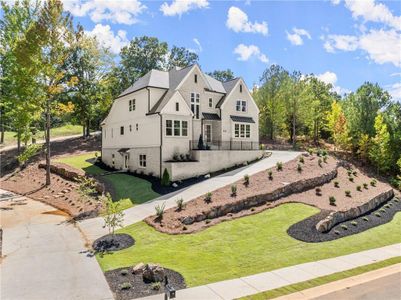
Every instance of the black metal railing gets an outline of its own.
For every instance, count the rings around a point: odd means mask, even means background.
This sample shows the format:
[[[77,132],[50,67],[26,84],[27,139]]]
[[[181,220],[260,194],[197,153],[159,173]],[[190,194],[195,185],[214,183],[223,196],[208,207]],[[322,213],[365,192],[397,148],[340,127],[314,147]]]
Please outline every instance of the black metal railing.
[[[190,149],[195,150],[259,150],[259,142],[247,141],[229,141],[213,140],[208,142],[204,140],[203,145],[201,142],[200,144],[198,140],[191,140],[190,143]]]

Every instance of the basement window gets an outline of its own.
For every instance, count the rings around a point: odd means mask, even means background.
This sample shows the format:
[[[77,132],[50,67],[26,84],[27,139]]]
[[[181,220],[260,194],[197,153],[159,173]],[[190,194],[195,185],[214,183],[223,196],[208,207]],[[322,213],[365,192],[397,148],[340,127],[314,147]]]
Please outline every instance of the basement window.
[[[140,167],[145,168],[146,168],[146,155],[142,154],[140,154],[139,157],[139,163]]]

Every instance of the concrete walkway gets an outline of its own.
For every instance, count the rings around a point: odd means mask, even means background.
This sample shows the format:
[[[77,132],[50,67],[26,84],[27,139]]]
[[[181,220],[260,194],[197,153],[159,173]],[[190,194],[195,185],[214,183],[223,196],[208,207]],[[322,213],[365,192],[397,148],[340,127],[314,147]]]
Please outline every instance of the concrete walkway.
[[[223,300],[234,299],[255,294],[266,291],[301,282],[335,273],[344,271],[394,257],[401,256],[401,244],[396,244],[388,246],[360,252],[334,258],[311,262],[257,274],[236,279],[222,281],[192,288],[185,289],[177,291],[177,299],[194,300]],[[147,300],[162,300],[164,295],[156,295],[140,299]]]
[[[140,221],[147,217],[155,214],[155,206],[160,204],[165,203],[165,209],[176,206],[176,199],[183,198],[185,202],[219,188],[232,183],[242,178],[246,174],[251,175],[274,166],[280,161],[284,163],[297,157],[301,152],[287,151],[271,151],[272,155],[269,157],[252,164],[223,174],[209,179],[172,193],[164,195],[153,200],[130,208],[124,211],[125,215],[124,222],[124,227]],[[79,226],[89,240],[93,240],[108,233],[106,229],[103,227],[104,223],[103,218],[98,217],[79,222]]]
[[[0,218],[3,231],[2,244],[2,255],[0,269],[0,299],[7,300],[15,300],[19,299],[30,300],[51,300],[58,299],[62,300],[77,299],[88,300],[113,299],[113,296],[95,257],[87,256],[84,237],[75,226],[66,222],[66,217],[63,213],[48,205],[24,197],[16,196],[11,193],[0,190]]]

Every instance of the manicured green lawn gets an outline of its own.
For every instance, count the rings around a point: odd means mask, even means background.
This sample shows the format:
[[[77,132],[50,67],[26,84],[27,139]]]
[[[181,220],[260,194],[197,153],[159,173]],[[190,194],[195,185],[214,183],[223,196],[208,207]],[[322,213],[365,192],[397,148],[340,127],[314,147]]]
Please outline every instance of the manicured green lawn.
[[[112,186],[114,190],[113,201],[120,201],[120,209],[123,210],[137,204],[143,203],[159,196],[159,194],[152,190],[150,182],[146,180],[133,176],[125,174],[112,174],[101,177]],[[67,164],[75,168],[82,169],[89,174],[101,174],[106,172],[106,171],[92,164],[90,160],[95,158],[95,152],[59,158],[57,161]]]
[[[82,126],[78,125],[72,125],[68,124],[60,127],[52,128],[51,131],[51,138],[81,134],[82,132]],[[16,132],[8,131],[5,132],[4,142],[3,146],[8,146],[10,145],[17,144]],[[40,140],[44,139],[44,133],[43,131],[39,131],[36,136],[37,140]]]
[[[261,300],[272,299],[304,290],[308,289],[335,281],[350,277],[355,276],[371,271],[383,268],[391,265],[396,264],[401,262],[401,257],[396,257],[371,264],[359,267],[342,272],[340,272],[325,276],[291,285],[286,286],[276,289],[241,298],[241,300]]]
[[[195,234],[169,235],[158,232],[143,222],[136,223],[118,231],[130,234],[135,238],[136,243],[133,247],[103,256],[96,255],[101,267],[104,271],[116,268],[130,266],[140,262],[154,262],[175,270],[181,273],[185,278],[187,285],[194,286],[258,273],[288,266],[347,254],[401,242],[401,213],[397,214],[392,222],[361,233],[333,241],[321,243],[305,243],[294,239],[287,235],[286,230],[291,225],[319,211],[315,208],[302,204],[295,203],[282,205],[255,215],[221,223]]]

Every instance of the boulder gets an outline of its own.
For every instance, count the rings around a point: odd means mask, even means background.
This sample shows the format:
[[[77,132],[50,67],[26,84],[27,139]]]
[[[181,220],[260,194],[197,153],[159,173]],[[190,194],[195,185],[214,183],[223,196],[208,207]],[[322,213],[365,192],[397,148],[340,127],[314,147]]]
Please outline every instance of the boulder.
[[[211,175],[210,174],[206,174],[204,177],[205,179],[206,177],[206,179],[211,177]]]
[[[186,225],[190,225],[190,224],[194,223],[194,218],[190,216],[186,216],[188,217],[184,217],[181,222]]]
[[[154,264],[146,264],[144,268],[142,273],[143,279],[146,282],[163,282],[165,275],[165,273],[164,268],[158,265]]]
[[[132,273],[134,274],[138,274],[142,273],[145,267],[145,264],[141,262],[141,263],[136,264],[132,269]]]

